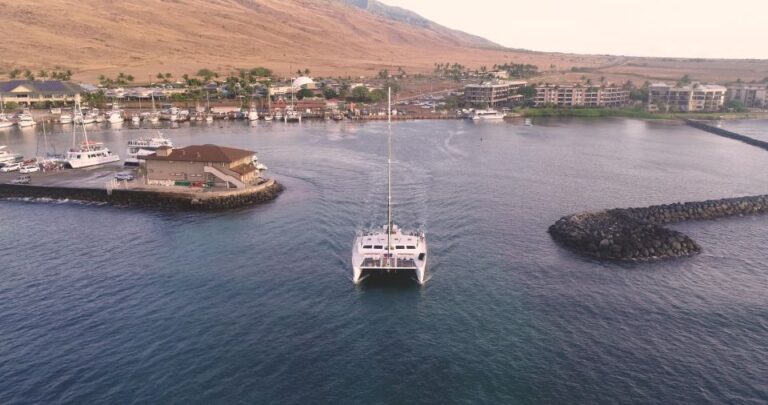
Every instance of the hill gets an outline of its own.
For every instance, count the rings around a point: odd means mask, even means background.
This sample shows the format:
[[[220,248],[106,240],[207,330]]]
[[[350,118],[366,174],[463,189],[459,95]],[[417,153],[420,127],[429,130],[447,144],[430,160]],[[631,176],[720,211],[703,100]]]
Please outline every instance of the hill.
[[[4,56],[0,62],[0,72],[14,68],[49,69],[57,66],[73,70],[76,79],[92,80],[100,74],[112,76],[119,72],[131,73],[139,80],[159,72],[192,73],[203,67],[226,73],[238,68],[267,67],[284,76],[298,69],[309,68],[313,75],[374,75],[381,69],[402,67],[410,73],[431,71],[435,63],[458,62],[474,68],[512,62],[535,64],[545,73],[538,81],[560,82],[578,80],[583,76],[598,79],[604,76],[613,81],[677,79],[686,73],[698,80],[758,80],[768,76],[768,61],[710,61],[544,53],[506,49],[485,39],[441,26],[407,10],[388,6],[373,0],[40,0],[33,2],[0,0],[0,51]]]

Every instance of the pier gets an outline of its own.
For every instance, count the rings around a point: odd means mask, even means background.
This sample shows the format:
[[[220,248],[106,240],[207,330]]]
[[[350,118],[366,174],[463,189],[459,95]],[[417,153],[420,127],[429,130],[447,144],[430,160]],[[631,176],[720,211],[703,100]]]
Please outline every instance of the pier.
[[[273,200],[283,191],[283,186],[274,179],[265,179],[256,185],[240,189],[228,189],[224,188],[206,189],[197,187],[167,186],[154,186],[144,184],[137,172],[135,181],[119,182],[113,180],[115,173],[127,171],[117,165],[92,169],[67,170],[32,174],[30,185],[12,184],[13,179],[18,177],[18,173],[0,173],[0,199],[41,199],[68,200],[101,203],[124,207],[188,210],[221,210],[245,207]]]

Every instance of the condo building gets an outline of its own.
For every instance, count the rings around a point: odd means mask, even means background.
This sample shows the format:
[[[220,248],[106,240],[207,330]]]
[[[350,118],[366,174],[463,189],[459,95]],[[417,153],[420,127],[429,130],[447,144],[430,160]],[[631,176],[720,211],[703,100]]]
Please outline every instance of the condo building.
[[[727,101],[741,101],[746,107],[753,108],[768,108],[768,86],[764,85],[748,84],[741,84],[737,85],[729,86],[727,92]]]
[[[719,111],[723,108],[727,89],[724,86],[695,83],[683,86],[673,86],[663,83],[654,83],[649,86],[649,96],[647,108],[652,112],[660,111],[665,112],[671,111],[680,112],[712,112]]]
[[[612,86],[591,86],[579,84],[573,85],[541,85],[536,87],[535,105],[539,107],[548,105],[562,107],[615,107],[626,105],[629,101],[629,91],[620,87]]]
[[[480,107],[496,107],[511,104],[522,99],[523,96],[518,93],[521,88],[527,85],[527,81],[496,81],[491,83],[471,84],[464,87],[464,99],[465,103]]]

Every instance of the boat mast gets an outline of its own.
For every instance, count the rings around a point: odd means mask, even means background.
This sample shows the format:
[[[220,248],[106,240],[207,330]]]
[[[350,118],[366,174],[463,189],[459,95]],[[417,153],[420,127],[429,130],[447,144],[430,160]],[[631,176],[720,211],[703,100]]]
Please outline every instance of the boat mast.
[[[391,129],[391,86],[388,89],[388,102],[387,104],[388,108],[387,112],[388,124],[388,203],[387,207],[388,211],[388,221],[387,225],[388,241],[387,247],[388,259],[391,259],[391,247],[392,225],[392,176],[391,172],[392,154]]]

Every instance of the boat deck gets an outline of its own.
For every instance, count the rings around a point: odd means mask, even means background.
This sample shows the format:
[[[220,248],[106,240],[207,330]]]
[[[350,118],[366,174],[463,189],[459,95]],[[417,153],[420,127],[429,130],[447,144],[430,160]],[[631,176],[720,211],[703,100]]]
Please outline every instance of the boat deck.
[[[360,267],[363,270],[385,269],[386,270],[414,270],[418,268],[414,259],[381,259],[365,258]]]

